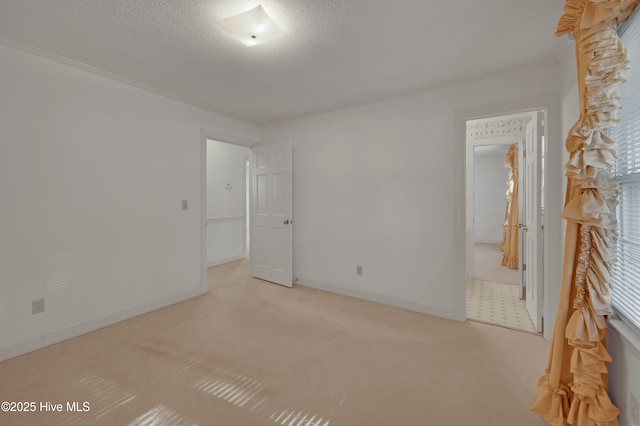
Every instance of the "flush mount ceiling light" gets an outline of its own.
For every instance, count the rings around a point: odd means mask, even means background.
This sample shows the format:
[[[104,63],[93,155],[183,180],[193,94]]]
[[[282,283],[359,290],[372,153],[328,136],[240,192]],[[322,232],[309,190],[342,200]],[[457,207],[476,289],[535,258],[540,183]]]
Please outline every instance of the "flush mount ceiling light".
[[[252,46],[269,42],[283,35],[284,31],[277,25],[265,11],[261,5],[259,5],[247,11],[234,16],[218,20],[216,22],[241,42],[247,46]]]

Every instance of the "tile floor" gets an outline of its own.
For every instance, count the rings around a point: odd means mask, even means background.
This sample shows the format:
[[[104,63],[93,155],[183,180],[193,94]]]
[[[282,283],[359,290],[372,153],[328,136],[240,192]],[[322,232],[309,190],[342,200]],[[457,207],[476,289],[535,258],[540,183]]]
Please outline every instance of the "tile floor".
[[[525,332],[536,333],[534,326],[528,314],[526,307],[525,301],[518,298],[518,286],[510,284],[497,283],[479,280],[469,280],[467,284],[467,315],[468,319],[480,322],[497,325]]]

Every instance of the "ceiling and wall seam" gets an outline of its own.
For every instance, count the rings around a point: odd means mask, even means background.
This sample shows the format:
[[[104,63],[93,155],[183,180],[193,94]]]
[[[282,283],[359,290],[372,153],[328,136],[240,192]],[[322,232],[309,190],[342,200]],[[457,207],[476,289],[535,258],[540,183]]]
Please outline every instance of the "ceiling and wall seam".
[[[445,88],[470,83],[534,66],[556,66],[559,62],[558,58],[553,58],[501,69],[484,73],[480,73],[465,77],[446,81],[389,95],[361,100],[326,109],[316,110],[287,117],[280,120],[265,123],[250,121],[243,117],[230,114],[224,111],[218,110],[210,106],[194,102],[169,92],[117,74],[44,50],[31,46],[0,36],[0,44],[56,62],[76,68],[138,88],[203,110],[212,113],[258,127],[267,127],[275,124],[332,112],[373,104],[380,102],[423,94]]]
[[[525,72],[528,67],[556,67],[560,54],[566,50],[566,41],[554,38],[555,20],[548,17],[561,12],[562,5],[553,0],[533,2],[514,2],[510,0],[464,0],[460,4],[447,2],[435,5],[407,0],[356,0],[307,3],[290,0],[200,0],[189,2],[133,0],[69,0],[56,4],[37,0],[7,1],[0,6],[0,43],[103,76],[183,103],[258,127],[454,87],[505,73]],[[285,34],[264,44],[248,47],[231,37],[218,21],[253,8],[259,3]]]
[[[457,79],[448,80],[438,83],[400,92],[390,95],[377,97],[345,104],[328,109],[322,109],[291,116],[281,120],[262,124],[256,124],[260,127],[266,127],[284,122],[300,119],[333,112],[364,106],[386,101],[420,95],[439,90],[480,81],[486,79],[502,75],[505,75],[532,67],[548,67],[559,66],[560,62],[559,58],[549,58],[547,59],[483,73],[480,73]]]
[[[31,46],[0,36],[0,44],[21,51],[35,55],[42,58],[88,72],[103,77],[167,98],[201,109],[209,113],[212,113],[258,127],[259,124],[251,122],[241,117],[232,115],[227,112],[218,110],[209,106],[188,100],[172,93],[114,73],[47,51]]]

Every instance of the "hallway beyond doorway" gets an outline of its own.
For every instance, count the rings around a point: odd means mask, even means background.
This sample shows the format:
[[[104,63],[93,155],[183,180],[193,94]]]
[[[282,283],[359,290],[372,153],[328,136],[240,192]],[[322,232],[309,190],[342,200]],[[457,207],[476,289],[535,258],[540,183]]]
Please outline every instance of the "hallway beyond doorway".
[[[474,250],[475,254],[474,259],[475,264],[474,271],[474,278],[477,280],[489,281],[499,283],[518,285],[521,280],[518,269],[511,269],[501,264],[502,252],[499,244],[487,243],[474,243]]]
[[[471,320],[537,334],[526,308],[526,302],[518,297],[518,284],[520,279],[518,270],[511,269],[501,264],[502,253],[498,244],[475,243],[474,247],[475,253],[475,278],[467,281],[467,318]]]

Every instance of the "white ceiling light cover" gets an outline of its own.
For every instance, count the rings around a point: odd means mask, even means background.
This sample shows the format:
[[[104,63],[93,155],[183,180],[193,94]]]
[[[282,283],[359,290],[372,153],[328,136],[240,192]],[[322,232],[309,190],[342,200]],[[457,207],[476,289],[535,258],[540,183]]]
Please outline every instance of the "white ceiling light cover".
[[[259,5],[247,11],[234,16],[218,20],[216,22],[241,42],[247,46],[253,46],[269,42],[283,35],[284,31],[277,25],[265,11],[261,5]]]

